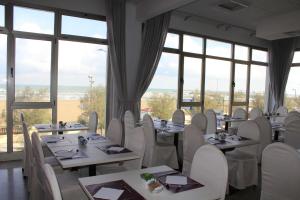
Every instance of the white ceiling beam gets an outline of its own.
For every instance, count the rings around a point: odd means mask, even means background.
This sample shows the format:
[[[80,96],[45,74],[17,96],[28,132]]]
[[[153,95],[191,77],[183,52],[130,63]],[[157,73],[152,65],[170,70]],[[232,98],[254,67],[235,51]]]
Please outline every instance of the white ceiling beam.
[[[141,21],[145,21],[146,20],[154,17],[161,14],[177,8],[181,7],[194,1],[196,0],[143,0],[138,3],[136,8],[137,10],[137,19]]]

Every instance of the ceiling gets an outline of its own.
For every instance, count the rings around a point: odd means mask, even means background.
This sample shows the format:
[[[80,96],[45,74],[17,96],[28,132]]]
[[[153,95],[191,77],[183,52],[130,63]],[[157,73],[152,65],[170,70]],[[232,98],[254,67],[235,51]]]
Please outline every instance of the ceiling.
[[[217,21],[223,23],[237,26],[241,27],[255,31],[257,26],[261,20],[275,16],[288,13],[294,11],[300,10],[300,0],[233,0],[250,6],[234,11],[228,11],[224,9],[218,7],[217,5],[221,3],[230,2],[230,0],[198,0],[194,2],[177,9],[177,11],[185,13],[188,15],[202,17]]]

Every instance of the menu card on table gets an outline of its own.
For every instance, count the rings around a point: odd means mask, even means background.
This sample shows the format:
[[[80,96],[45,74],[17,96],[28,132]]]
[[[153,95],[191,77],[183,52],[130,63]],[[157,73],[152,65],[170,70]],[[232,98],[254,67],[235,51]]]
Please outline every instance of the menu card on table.
[[[98,149],[99,147],[99,149],[107,154],[114,154],[127,153],[132,152],[132,151],[126,148],[122,147],[119,145],[107,145],[105,146],[97,146]]]
[[[115,200],[129,199],[132,200],[144,200],[146,199],[142,196],[123,180],[115,180],[117,181],[113,181],[104,183],[96,184],[85,186],[88,192],[90,193],[94,200],[108,200],[106,199]]]

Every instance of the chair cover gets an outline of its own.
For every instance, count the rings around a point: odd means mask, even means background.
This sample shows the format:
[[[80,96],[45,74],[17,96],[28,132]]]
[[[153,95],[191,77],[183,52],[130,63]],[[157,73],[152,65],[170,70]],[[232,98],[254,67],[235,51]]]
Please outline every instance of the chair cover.
[[[120,121],[121,120],[116,119],[112,119],[109,124],[109,126],[106,133],[106,137],[108,137],[114,144],[118,144],[121,145],[122,139],[122,125]]]
[[[247,118],[247,114],[246,110],[245,110],[242,108],[237,108],[234,112],[232,116],[234,118],[238,118],[245,119]],[[236,127],[236,128],[242,123],[240,122],[231,122],[231,127]]]
[[[249,115],[249,119],[254,120],[258,117],[264,116],[263,115],[263,111],[259,108],[254,108],[250,111]]]
[[[184,112],[180,109],[178,109],[173,113],[172,118],[172,122],[179,124],[184,124],[185,122],[185,116]]]
[[[257,185],[258,181],[258,161],[259,145],[250,145],[252,146],[241,147],[234,150],[226,153],[226,157],[228,162],[229,172],[229,184],[238,189],[243,189],[249,186],[253,185]],[[257,124],[251,120],[247,120],[249,121],[242,122],[238,129],[238,136],[246,137],[255,140],[260,141],[260,130]]]
[[[287,122],[285,125],[286,130],[285,133],[285,143],[297,149],[300,149],[300,118],[297,116],[291,116],[287,118]]]
[[[205,115],[201,113],[197,113],[192,117],[191,124],[192,124],[196,126],[202,131],[204,132],[202,133],[206,133],[207,125],[207,119]]]
[[[160,144],[156,143],[155,138],[155,131],[153,121],[149,114],[145,114],[143,118],[143,127],[145,136],[146,146],[143,162],[143,166],[148,167],[163,165],[167,165],[172,168],[177,169],[178,169],[178,162],[176,148],[174,145],[164,144]]]
[[[45,197],[52,197],[48,199],[57,200],[62,200],[62,198],[60,190],[56,176],[52,168],[49,164],[44,164],[43,170],[44,170],[45,175],[46,179],[45,180],[45,184],[49,185],[50,186],[46,187],[48,189],[44,192],[46,192]]]
[[[88,126],[89,130],[88,131],[92,133],[96,133],[97,132],[98,120],[98,116],[97,112],[94,111],[90,113],[89,117],[89,121]]]
[[[133,113],[131,111],[127,110],[124,115],[124,122],[125,138],[125,147],[128,143],[128,139],[131,138],[130,135],[133,134],[133,131],[135,127],[135,119]]]
[[[24,176],[28,177],[27,188],[29,192],[31,190],[32,176],[32,169],[33,165],[32,154],[32,148],[27,126],[24,120],[22,122],[22,128],[24,140],[24,151],[23,156]]]
[[[273,143],[266,147],[263,152],[262,159],[262,185],[261,196],[260,200],[298,200],[300,196],[300,192],[299,188],[300,184],[300,153],[290,146],[282,143]]]
[[[216,114],[213,109],[210,109],[206,111],[205,114],[205,115],[207,119],[207,128],[206,133],[208,134],[212,134],[217,132],[217,121]]]
[[[185,127],[183,138],[183,166],[182,173],[185,175],[189,176],[190,174],[191,165],[194,157],[195,152],[197,151],[199,147],[203,145],[205,143],[203,135],[203,131],[202,131],[197,127],[194,125],[192,124]]]
[[[193,159],[191,169],[190,177],[199,182],[212,189],[216,195],[215,199],[225,200],[225,196],[227,184],[228,176],[228,167],[226,159],[223,153],[219,149],[212,145],[207,144],[200,147],[196,152]]]
[[[288,109],[286,107],[282,106],[278,108],[276,112],[276,114],[279,114],[279,117],[275,117],[274,120],[277,122],[283,123],[285,119],[288,114]]]
[[[295,111],[291,111],[293,112],[289,112],[287,116],[284,120],[284,124],[285,126],[291,121],[295,120],[300,119],[300,115],[299,112]]]
[[[260,131],[260,142],[258,156],[258,161],[260,164],[261,160],[261,156],[263,151],[266,146],[272,143],[272,127],[270,121],[263,116],[259,117],[258,117],[254,120],[258,126]]]

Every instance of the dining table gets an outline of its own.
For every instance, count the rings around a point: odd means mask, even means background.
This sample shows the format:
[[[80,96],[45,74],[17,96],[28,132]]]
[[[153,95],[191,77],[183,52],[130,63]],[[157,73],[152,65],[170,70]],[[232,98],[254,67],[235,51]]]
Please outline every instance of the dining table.
[[[233,122],[240,122],[247,121],[247,119],[243,118],[236,117],[224,116],[217,116],[217,120],[220,121],[221,121],[225,122],[225,126],[224,130],[227,131],[228,131],[229,127],[229,124]]]
[[[67,123],[63,126],[62,126],[59,124],[35,124],[34,126],[36,130],[40,133],[53,132],[57,132],[61,134],[62,134],[66,131],[81,131],[90,129],[86,126],[80,123],[74,123],[71,122]]]
[[[205,142],[216,146],[218,148],[224,153],[228,151],[231,151],[235,149],[236,148],[248,146],[252,145],[256,145],[260,143],[259,141],[248,138],[235,135],[231,135],[226,133],[224,133],[226,137],[224,140],[219,139],[219,138],[220,137],[215,134],[205,134],[204,136]],[[218,134],[220,134],[219,132]]]
[[[193,189],[177,192],[171,191],[168,186],[164,186],[161,192],[158,193],[152,192],[148,189],[145,181],[140,177],[144,173],[159,174],[164,174],[164,172],[166,177],[169,172],[174,170],[167,166],[159,166],[137,170],[126,171],[117,173],[102,175],[95,176],[91,177],[79,178],[79,182],[81,187],[89,199],[94,200],[99,200],[93,196],[103,188],[107,190],[112,190],[113,192],[121,190],[124,193],[117,199],[128,199],[141,200],[145,199],[150,200],[181,200],[185,199],[192,200],[215,200],[220,199],[212,188],[200,182],[196,182],[201,185],[198,187],[193,187]]]
[[[96,175],[96,166],[114,163],[118,163],[128,161],[140,159],[140,157],[135,153],[127,149],[113,143],[108,139],[100,135],[94,134],[88,134],[83,132],[81,133],[72,134],[54,135],[47,135],[41,136],[42,142],[47,146],[50,151],[55,157],[58,162],[63,169],[74,169],[85,167],[89,167],[89,176],[93,176]],[[80,144],[79,137],[85,139],[86,144]]]

